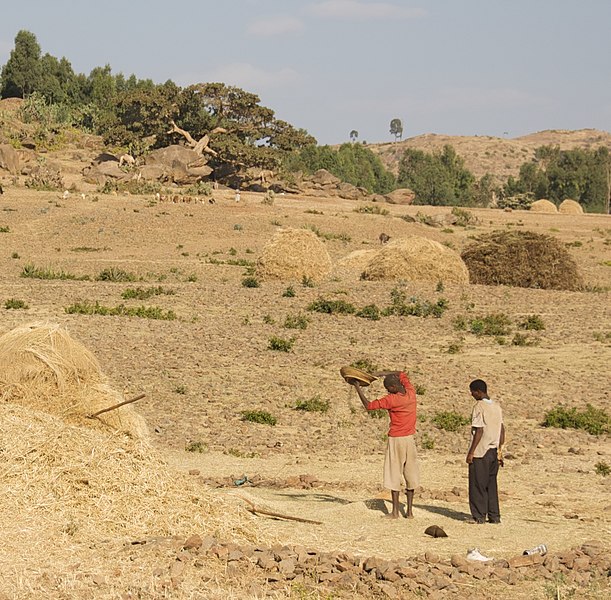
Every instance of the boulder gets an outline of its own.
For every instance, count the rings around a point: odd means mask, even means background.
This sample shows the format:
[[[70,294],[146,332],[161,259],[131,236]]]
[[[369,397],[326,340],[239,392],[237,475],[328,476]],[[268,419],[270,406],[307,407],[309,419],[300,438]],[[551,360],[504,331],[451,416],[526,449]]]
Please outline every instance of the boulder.
[[[0,144],[0,170],[5,170],[12,174],[18,174],[20,171],[20,159],[19,154],[10,144]]]
[[[310,180],[315,184],[323,186],[336,186],[341,183],[340,179],[324,169],[320,169],[311,176]]]
[[[193,150],[180,145],[171,145],[166,147],[155,150],[148,155],[145,160],[145,166],[161,166],[166,169],[167,177],[174,182],[180,185],[195,183],[203,178],[207,177],[214,171],[207,164],[207,158],[198,154]]]
[[[411,190],[407,188],[401,188],[393,191],[385,195],[385,198],[388,203],[395,204],[404,205],[408,205],[412,204],[415,198],[415,193]]]

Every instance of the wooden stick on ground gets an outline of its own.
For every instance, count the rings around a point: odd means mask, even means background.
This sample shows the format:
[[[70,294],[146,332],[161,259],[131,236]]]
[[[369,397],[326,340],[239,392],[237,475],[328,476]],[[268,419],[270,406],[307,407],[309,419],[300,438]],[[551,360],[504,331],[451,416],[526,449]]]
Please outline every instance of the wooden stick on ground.
[[[258,508],[253,502],[246,498],[240,495],[234,494],[238,497],[243,500],[251,506],[248,510],[254,514],[260,514],[274,517],[289,520],[305,523],[318,524],[322,524],[322,522],[317,521],[288,515],[280,513],[273,512]]]
[[[102,409],[88,416],[88,418],[94,418],[102,414],[118,408],[124,405],[129,404],[144,398],[147,394],[142,393],[130,399],[126,400],[114,405],[107,408]]]

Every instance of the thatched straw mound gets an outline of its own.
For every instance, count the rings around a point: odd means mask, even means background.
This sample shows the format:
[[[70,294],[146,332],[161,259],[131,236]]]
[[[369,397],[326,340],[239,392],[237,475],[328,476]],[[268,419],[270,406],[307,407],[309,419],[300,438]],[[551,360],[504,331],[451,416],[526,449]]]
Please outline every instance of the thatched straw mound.
[[[335,272],[358,273],[359,276],[373,257],[378,251],[377,249],[370,249],[368,250],[356,250],[338,260],[334,266],[333,271]]]
[[[72,338],[67,331],[58,325],[46,323],[34,323],[18,327],[0,336],[0,399],[59,416],[67,422],[99,426],[101,421],[114,429],[128,433],[139,438],[147,437],[148,431],[144,420],[130,404],[99,416],[99,421],[85,418],[90,414],[122,402],[126,398],[110,387],[94,355],[81,344]]]
[[[583,207],[577,202],[571,199],[566,199],[558,206],[558,212],[565,214],[583,214],[584,212]]]
[[[194,533],[243,542],[258,537],[255,520],[243,509],[243,502],[222,498],[205,488],[193,477],[171,473],[161,457],[150,445],[122,434],[69,425],[62,418],[6,402],[0,412],[0,447],[2,466],[0,473],[0,527],[3,533],[3,549],[0,555],[2,573],[19,572],[25,575],[4,582],[3,592],[9,597],[37,597],[17,594],[19,587],[44,586],[46,581],[38,579],[44,569],[56,574],[69,572],[69,564],[84,564],[80,571],[91,573],[108,572],[109,578],[121,563],[116,556],[125,542],[175,535],[184,536]],[[76,597],[67,592],[71,586],[79,587],[78,581],[66,581],[63,595],[42,595],[38,597]],[[104,554],[114,555],[112,561],[101,559]],[[112,597],[101,593],[95,597]]]
[[[575,290],[583,285],[575,262],[562,243],[553,237],[528,231],[495,231],[481,237],[465,248],[461,256],[468,267],[472,283],[488,285],[508,285],[517,287],[566,290]]]
[[[540,199],[532,203],[530,207],[530,212],[543,213],[557,213],[558,210],[555,204],[548,200],[544,199]]]
[[[391,241],[376,253],[367,264],[362,274],[362,279],[373,280],[395,280],[443,282],[464,284],[469,283],[469,272],[458,254],[452,250],[435,241],[421,237],[413,236]]]
[[[279,230],[274,236],[264,247],[258,261],[256,271],[257,276],[264,280],[276,279],[281,280],[300,280],[305,277],[316,281],[324,278],[330,271],[332,266],[330,257],[324,244],[311,230],[286,228]]]

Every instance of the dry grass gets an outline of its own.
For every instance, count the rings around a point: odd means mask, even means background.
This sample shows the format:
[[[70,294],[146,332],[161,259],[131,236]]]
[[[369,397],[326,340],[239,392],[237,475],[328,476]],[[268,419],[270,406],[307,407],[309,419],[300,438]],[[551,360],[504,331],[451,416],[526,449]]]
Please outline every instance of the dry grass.
[[[371,258],[363,272],[362,278],[368,280],[398,280],[439,282],[465,284],[469,283],[469,273],[461,258],[457,253],[436,241],[416,236],[391,241]]]
[[[558,212],[565,214],[583,214],[584,212],[583,207],[577,202],[571,199],[566,199],[558,206]]]
[[[550,213],[550,214],[559,212],[556,205],[550,201],[545,199],[541,199],[532,203],[529,210],[536,213]]]
[[[564,290],[576,290],[582,286],[582,280],[576,264],[564,246],[553,237],[528,231],[496,231],[481,237],[464,249],[462,257],[468,267],[472,283],[488,285],[506,285],[529,288]]]
[[[319,281],[328,275],[331,269],[331,259],[322,241],[311,230],[287,228],[279,230],[269,242],[264,246],[258,261],[256,270],[257,276],[264,280],[273,279],[287,281],[293,281],[305,278]]]

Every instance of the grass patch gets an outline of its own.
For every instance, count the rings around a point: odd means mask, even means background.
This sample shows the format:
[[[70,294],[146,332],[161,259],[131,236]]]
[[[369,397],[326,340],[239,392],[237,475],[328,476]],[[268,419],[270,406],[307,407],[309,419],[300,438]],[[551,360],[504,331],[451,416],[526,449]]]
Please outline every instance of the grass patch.
[[[26,264],[23,268],[20,276],[24,278],[29,278],[45,280],[67,280],[86,281],[91,279],[88,275],[79,276],[62,270],[56,271],[50,268],[45,268],[37,267],[32,264]]]
[[[600,461],[594,465],[596,474],[601,475],[606,477],[607,476],[611,473],[611,466],[605,462],[604,461]]]
[[[375,418],[379,419],[384,418],[387,414],[387,410],[383,409],[377,409],[373,410],[369,410],[367,411],[370,418]]]
[[[10,233],[10,227],[8,226],[0,226],[0,233]]]
[[[545,330],[545,325],[543,320],[540,316],[535,314],[527,317],[522,321],[518,323],[518,327],[525,330],[529,330],[538,331]]]
[[[195,453],[208,453],[208,446],[204,443],[200,441],[192,441],[187,443],[185,447],[185,451]]]
[[[362,358],[364,359],[359,359],[353,362],[350,366],[361,370],[371,374],[371,373],[376,372],[379,370],[377,365],[373,363],[367,358]]]
[[[242,286],[248,288],[259,288],[260,284],[257,278],[253,276],[249,276],[242,279]]]
[[[173,389],[174,393],[176,393],[182,395],[186,395],[188,391],[188,389],[186,385],[182,384],[177,384]]]
[[[145,300],[158,295],[175,295],[175,290],[168,288],[164,288],[160,285],[155,287],[145,288],[140,287],[132,288],[128,288],[122,292],[121,297],[124,299],[130,299]]]
[[[455,432],[471,422],[469,418],[462,415],[454,411],[443,411],[435,414],[431,420],[434,425],[440,429],[450,432]]]
[[[318,312],[326,314],[353,314],[357,311],[354,305],[343,300],[331,300],[320,297],[309,305],[308,304],[307,310],[311,312]]]
[[[314,225],[308,224],[303,227],[310,230],[316,234],[320,238],[328,241],[335,240],[341,241],[346,243],[351,241],[351,236],[345,233],[338,233],[340,234],[324,232]]]
[[[600,435],[604,433],[611,433],[611,418],[604,409],[598,409],[587,403],[585,411],[578,411],[576,407],[571,408],[567,408],[561,405],[554,408],[545,414],[542,426],[566,429],[582,429],[593,435]]]
[[[385,308],[382,312],[382,316],[412,316],[425,317],[432,316],[436,318],[440,318],[449,306],[448,300],[444,298],[439,298],[435,303],[428,300],[422,300],[414,296],[407,298],[406,293],[398,288],[393,288],[390,293],[391,299],[391,305]]]
[[[363,205],[365,206],[360,206],[354,209],[353,212],[364,214],[373,214],[385,216],[389,214],[389,210],[376,205]]]
[[[316,395],[311,398],[307,400],[298,400],[295,406],[295,410],[310,412],[316,412],[325,413],[329,410],[330,404],[329,400],[322,400],[319,395]]]
[[[284,352],[290,352],[295,342],[295,338],[285,339],[273,336],[268,339],[268,349],[270,350]]]
[[[299,314],[294,315],[287,315],[283,327],[290,329],[299,329],[304,330],[308,327],[309,319],[306,315]]]
[[[534,339],[525,334],[518,332],[516,332],[512,338],[511,345],[516,346],[533,346],[537,344],[537,340]]]
[[[278,420],[273,415],[266,411],[256,410],[251,411],[242,411],[242,420],[244,421],[275,426]]]
[[[101,271],[96,278],[97,281],[120,282],[133,282],[138,280],[137,276],[132,273],[119,268],[114,267],[110,267]]]
[[[296,294],[295,290],[293,286],[288,286],[284,292],[282,293],[282,297],[291,297],[291,298],[296,296]]]
[[[457,354],[461,352],[462,352],[463,346],[461,343],[455,342],[457,343],[452,343],[448,346],[447,353],[450,354]]]
[[[106,247],[95,247],[81,246],[79,247],[75,247],[70,249],[71,252],[80,253],[90,253],[110,250],[110,248]]]
[[[4,304],[4,308],[8,310],[28,309],[29,307],[25,301],[13,298],[11,298],[6,300]]]
[[[434,449],[435,445],[435,443],[433,439],[425,432],[421,437],[420,440],[420,445],[423,449],[430,450]]]
[[[86,301],[73,304],[65,308],[65,313],[70,314],[99,315],[104,316],[120,316],[135,317],[158,320],[175,320],[178,316],[171,310],[165,311],[158,307],[146,306],[128,307],[122,304],[113,307],[101,305],[98,302],[92,303]]]
[[[500,336],[507,335],[510,330],[511,321],[504,313],[497,313],[475,318],[469,321],[469,328],[471,332],[477,336]]]
[[[369,304],[356,311],[355,316],[372,320],[379,320],[381,316],[381,312],[378,307],[374,304]]]

